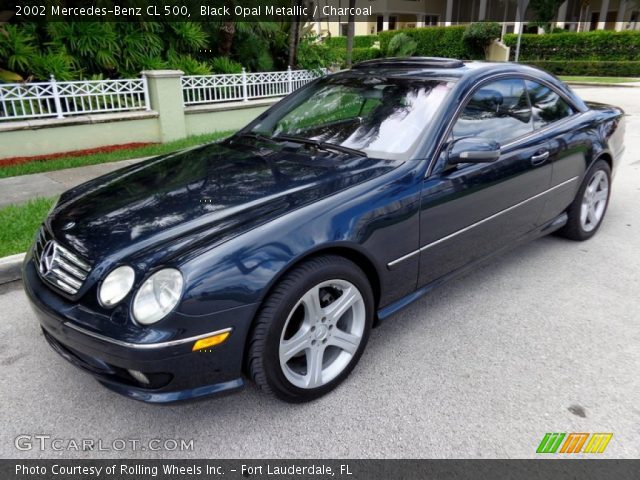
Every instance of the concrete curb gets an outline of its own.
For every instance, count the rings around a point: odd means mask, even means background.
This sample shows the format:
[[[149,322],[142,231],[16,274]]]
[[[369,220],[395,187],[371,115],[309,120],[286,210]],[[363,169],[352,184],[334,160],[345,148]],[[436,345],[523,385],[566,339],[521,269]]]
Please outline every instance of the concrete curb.
[[[636,82],[630,83],[604,83],[588,82],[572,81],[564,82],[570,86],[591,87],[605,87],[609,88],[613,87],[636,88],[640,87]]]
[[[25,253],[21,253],[1,258],[0,259],[0,285],[21,279],[21,268]]]

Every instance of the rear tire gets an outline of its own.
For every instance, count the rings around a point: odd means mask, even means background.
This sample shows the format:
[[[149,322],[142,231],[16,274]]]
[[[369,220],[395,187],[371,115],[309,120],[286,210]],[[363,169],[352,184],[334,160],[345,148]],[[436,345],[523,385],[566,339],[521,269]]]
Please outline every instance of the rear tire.
[[[248,368],[250,376],[259,387],[285,401],[295,403],[311,401],[329,392],[347,377],[357,363],[366,345],[373,321],[374,301],[372,290],[366,276],[358,266],[343,257],[332,255],[323,255],[304,262],[285,275],[272,291],[259,311],[250,339],[248,354]]]
[[[583,241],[592,237],[599,229],[605,216],[609,201],[611,186],[611,171],[607,162],[599,159],[589,170],[574,200],[567,210],[568,218],[567,224],[557,233],[562,236],[577,241]]]

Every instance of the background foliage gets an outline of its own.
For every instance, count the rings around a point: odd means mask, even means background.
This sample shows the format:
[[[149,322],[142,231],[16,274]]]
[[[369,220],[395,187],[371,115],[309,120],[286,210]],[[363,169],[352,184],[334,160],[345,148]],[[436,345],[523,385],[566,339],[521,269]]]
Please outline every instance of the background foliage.
[[[67,22],[0,24],[0,81],[44,80],[52,74],[60,80],[136,77],[141,70],[170,68],[183,70],[186,74],[239,73],[244,66],[248,71],[285,70],[289,56],[291,22],[258,22],[251,23],[219,21],[202,23],[192,22]],[[527,34],[522,35],[521,61],[538,65],[557,74],[576,75],[640,75],[637,62],[640,62],[640,31],[594,31],[581,33],[564,32],[541,35]],[[354,37],[353,61],[357,62],[385,56],[435,56],[465,59],[483,59],[489,42],[500,35],[500,25],[490,22],[481,22],[465,26],[413,28]],[[345,68],[347,37],[319,38],[306,26],[299,31],[301,38],[294,67],[315,70],[321,68]],[[505,43],[515,51],[516,35],[505,35]],[[555,0],[544,0],[539,3],[544,8],[554,4]]]
[[[640,60],[640,31],[621,31],[621,32],[601,30],[600,31],[555,33],[546,35],[522,34],[520,57],[521,61],[538,60],[561,60],[582,61],[586,60],[607,61]],[[505,43],[509,46],[514,47],[517,41],[517,35],[510,34],[505,36]]]
[[[463,35],[463,40],[470,51],[473,51],[475,57],[485,58],[487,49],[493,40],[500,38],[501,32],[501,25],[496,22],[479,22],[468,25]]]
[[[533,60],[524,62],[526,63],[548,71],[556,75],[579,76],[629,77],[640,77],[640,61],[608,61],[586,60],[571,61],[561,60]]]
[[[479,58],[477,52],[472,51],[467,44],[463,41],[463,37],[466,27],[462,26],[454,26],[450,27],[430,27],[407,29],[395,31],[387,31],[379,33],[380,41],[380,47],[384,57],[388,54],[391,39],[396,35],[403,33],[409,36],[415,41],[417,45],[415,53],[416,56],[436,56],[465,59]]]
[[[21,79],[46,80],[52,74],[60,80],[137,77],[140,71],[150,69],[179,69],[188,74],[235,73],[243,66],[249,71],[262,71],[286,69],[287,41],[289,34],[289,22],[233,23],[231,27],[220,22],[66,22],[0,24],[0,81],[17,81]],[[233,33],[229,42],[230,29]]]
[[[544,35],[524,34],[522,38],[520,58],[521,62],[537,66],[557,75],[618,76],[640,76],[640,32],[634,31],[626,31],[618,32],[601,30],[603,31],[554,33]],[[505,35],[505,43],[512,48],[512,56],[517,42],[517,35]]]
[[[417,48],[417,41],[406,33],[402,32],[392,37],[387,48],[387,55],[390,57],[405,57],[415,55]]]

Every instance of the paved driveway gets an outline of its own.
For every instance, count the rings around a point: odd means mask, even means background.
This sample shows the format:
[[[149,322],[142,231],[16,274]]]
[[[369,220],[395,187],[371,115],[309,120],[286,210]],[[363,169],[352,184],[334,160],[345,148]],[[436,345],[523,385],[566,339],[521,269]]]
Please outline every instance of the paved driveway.
[[[283,404],[257,392],[252,386],[238,395],[189,404],[163,407],[145,405],[113,394],[63,361],[46,346],[18,283],[0,287],[0,426],[0,457],[84,457],[88,454],[71,451],[17,451],[13,439],[20,434],[44,434],[63,439],[63,449],[76,439],[91,438],[112,446],[114,439],[194,439],[192,452],[91,451],[88,455],[101,458],[145,456],[212,457],[532,457],[545,432],[614,432],[605,457],[638,457],[640,445],[640,88],[580,89],[584,98],[622,105],[631,115],[627,127],[627,155],[616,179],[609,213],[599,234],[587,243],[575,243],[551,236],[518,249],[460,279],[446,285],[393,317],[373,332],[367,351],[351,377],[334,393],[314,403],[295,406]]]

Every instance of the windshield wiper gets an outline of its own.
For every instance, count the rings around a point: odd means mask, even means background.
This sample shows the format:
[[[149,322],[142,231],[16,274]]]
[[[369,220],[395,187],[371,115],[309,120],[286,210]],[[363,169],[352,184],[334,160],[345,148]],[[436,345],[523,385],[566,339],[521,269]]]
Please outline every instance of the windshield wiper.
[[[274,140],[279,140],[290,141],[298,143],[310,145],[316,148],[326,150],[332,150],[356,156],[367,157],[367,154],[363,151],[327,142],[324,142],[303,137],[291,135],[278,135],[271,137]]]
[[[239,132],[235,135],[233,136],[238,137],[246,137],[268,142],[273,144],[277,143],[273,138],[263,134],[251,131],[247,131],[249,132]]]

